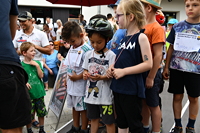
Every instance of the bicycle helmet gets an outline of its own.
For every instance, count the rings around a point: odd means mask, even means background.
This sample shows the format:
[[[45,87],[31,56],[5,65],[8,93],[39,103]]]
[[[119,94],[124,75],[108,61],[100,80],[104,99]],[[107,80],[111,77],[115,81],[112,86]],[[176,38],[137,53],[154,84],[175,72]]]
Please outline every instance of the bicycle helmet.
[[[95,32],[100,34],[106,38],[108,39],[106,41],[110,40],[112,38],[113,34],[113,30],[111,25],[109,21],[102,18],[93,18],[93,20],[92,18],[87,26],[85,26],[86,33],[87,32],[90,36],[90,33],[94,33]],[[107,47],[106,46],[107,42],[104,47],[104,48],[99,51],[97,51],[97,52],[102,54],[101,58],[104,57],[105,57],[103,50]]]

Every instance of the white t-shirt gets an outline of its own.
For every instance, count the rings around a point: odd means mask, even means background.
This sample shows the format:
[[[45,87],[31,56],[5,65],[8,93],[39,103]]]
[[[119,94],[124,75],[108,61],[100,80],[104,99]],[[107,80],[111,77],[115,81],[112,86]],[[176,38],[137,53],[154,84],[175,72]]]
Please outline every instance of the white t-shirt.
[[[67,67],[67,74],[71,76],[73,71],[78,75],[82,73],[84,69],[82,67],[83,62],[84,58],[86,52],[91,49],[90,46],[85,43],[85,44],[82,45],[76,48],[73,48],[73,46],[71,46],[66,57],[64,61],[64,63]],[[76,96],[84,96],[86,87],[86,81],[82,79],[75,81],[71,81],[67,75],[67,92],[69,95]]]
[[[56,34],[55,33],[54,30],[51,30],[48,34],[47,32],[44,33],[46,34],[49,41],[53,41],[53,40],[51,36],[52,35],[53,37],[56,37]],[[50,35],[50,34],[52,34]]]
[[[33,30],[31,34],[29,35],[28,35],[23,32],[23,30],[20,30],[16,35],[13,41],[14,47],[19,50],[20,50],[20,47],[23,42],[30,42],[34,44],[34,45],[38,45],[39,46],[44,47],[50,44],[49,43],[49,42],[45,33],[35,28],[33,28]],[[36,54],[34,58],[34,60],[37,60],[42,61],[42,53],[37,50],[36,49]],[[20,56],[20,60],[23,60],[23,56],[21,54]]]
[[[87,87],[85,95],[84,102],[91,104],[100,104],[109,105],[113,103],[113,96],[111,88],[110,90],[111,79],[109,80],[104,80],[94,81],[90,79],[88,80],[87,81]],[[110,65],[114,64],[115,59],[116,55],[110,50],[109,50],[105,53],[104,53],[106,57],[104,58],[100,58],[101,54],[97,54],[93,51],[95,50],[91,50],[86,53],[84,61],[83,66],[84,69],[88,70],[89,73],[92,74],[106,75],[106,72]]]
[[[54,31],[54,27],[52,23],[49,23],[48,25],[50,29],[51,27],[52,31]]]

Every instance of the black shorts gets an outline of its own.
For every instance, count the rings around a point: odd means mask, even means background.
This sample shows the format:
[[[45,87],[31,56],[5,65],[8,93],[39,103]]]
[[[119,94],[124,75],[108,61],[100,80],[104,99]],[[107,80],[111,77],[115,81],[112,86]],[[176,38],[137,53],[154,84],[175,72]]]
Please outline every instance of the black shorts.
[[[86,104],[87,106],[87,117],[90,119],[100,119],[98,118],[102,117],[102,122],[105,124],[113,124],[115,122],[114,113],[113,105],[98,105],[90,104]]]
[[[146,104],[151,107],[155,107],[159,106],[159,94],[161,85],[163,80],[162,79],[161,69],[158,69],[158,70],[154,79],[154,83],[152,88],[148,89],[147,88],[145,92],[146,98]]]
[[[142,99],[137,96],[133,95],[120,94],[115,92],[114,93],[114,101],[117,118],[116,121],[118,127],[122,129],[129,128],[129,131],[132,133],[143,133],[143,128],[141,112],[142,108]]]
[[[184,92],[184,87],[186,88],[187,94],[191,97],[199,97],[200,95],[200,74],[191,73],[187,72],[180,71],[178,70],[170,69],[170,71],[169,86],[168,91],[169,93],[178,94],[183,94]]]
[[[20,127],[22,127],[27,124],[31,123],[31,103],[30,98],[26,84],[27,78],[26,80],[27,75],[25,71],[21,68],[17,66],[11,65],[6,65],[0,64],[0,106],[1,104],[0,113],[0,128],[5,129],[10,129]]]

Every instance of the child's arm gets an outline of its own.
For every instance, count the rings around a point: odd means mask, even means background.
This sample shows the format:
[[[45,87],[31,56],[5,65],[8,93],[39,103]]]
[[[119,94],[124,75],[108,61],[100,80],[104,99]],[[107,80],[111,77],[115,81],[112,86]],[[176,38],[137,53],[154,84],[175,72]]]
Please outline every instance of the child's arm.
[[[109,78],[105,75],[101,75],[97,74],[98,75],[90,75],[89,78],[91,78],[93,80],[107,80],[111,78]]]
[[[168,79],[169,77],[169,71],[170,61],[172,56],[173,50],[174,52],[173,45],[170,45],[168,49],[166,60],[165,66],[162,74],[164,79]]]
[[[73,70],[72,75],[68,75],[70,80],[74,81],[78,80],[83,79],[83,71],[82,73],[78,75],[77,75]]]
[[[44,76],[42,69],[41,71],[40,65],[36,62],[32,60],[31,59],[30,65],[32,65],[36,67],[39,78],[43,78],[43,74]]]
[[[154,83],[154,79],[158,70],[160,66],[160,64],[162,60],[162,55],[163,43],[156,43],[158,44],[153,44],[153,51],[154,55],[153,60],[153,66],[148,75],[146,79],[146,87],[148,88],[152,88]]]
[[[125,69],[120,69],[112,68],[111,70],[113,74],[113,76],[117,79],[118,79],[125,76],[125,75],[138,74],[146,71],[151,69],[152,67],[152,57],[151,53],[150,46],[148,39],[145,34],[140,34],[139,37],[139,42],[142,55],[143,61],[143,62],[137,65],[129,67],[123,68]]]

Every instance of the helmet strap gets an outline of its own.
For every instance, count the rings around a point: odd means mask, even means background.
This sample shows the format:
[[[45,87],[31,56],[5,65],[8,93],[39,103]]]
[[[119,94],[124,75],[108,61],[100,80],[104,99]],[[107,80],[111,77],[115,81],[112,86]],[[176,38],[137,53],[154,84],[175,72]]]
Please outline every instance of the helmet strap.
[[[102,58],[104,57],[105,59],[104,49],[106,48],[106,44],[104,47],[105,48],[103,48],[100,50],[96,52],[103,55],[100,56],[100,58]]]

